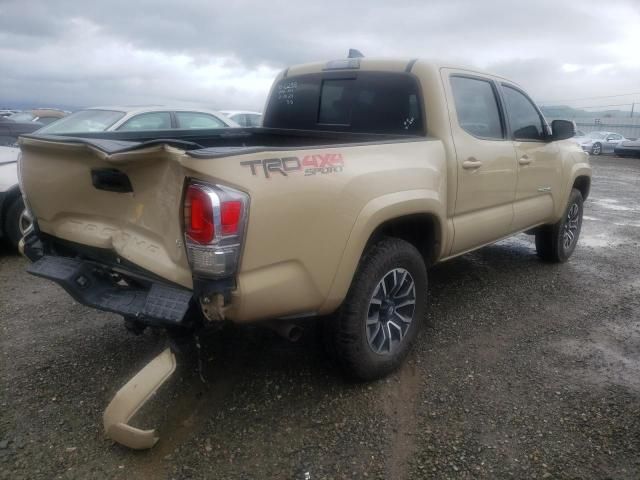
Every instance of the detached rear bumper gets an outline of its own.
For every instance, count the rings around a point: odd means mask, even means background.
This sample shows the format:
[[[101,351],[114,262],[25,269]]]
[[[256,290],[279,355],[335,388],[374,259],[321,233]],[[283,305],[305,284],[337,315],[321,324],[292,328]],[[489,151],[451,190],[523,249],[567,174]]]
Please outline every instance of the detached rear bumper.
[[[44,255],[28,267],[27,271],[31,274],[51,280],[59,284],[79,303],[101,310],[119,314],[147,325],[167,327],[186,327],[188,319],[187,314],[192,298],[192,291],[154,282],[144,284],[136,282],[122,282],[120,275],[107,267],[94,262],[53,255]]]

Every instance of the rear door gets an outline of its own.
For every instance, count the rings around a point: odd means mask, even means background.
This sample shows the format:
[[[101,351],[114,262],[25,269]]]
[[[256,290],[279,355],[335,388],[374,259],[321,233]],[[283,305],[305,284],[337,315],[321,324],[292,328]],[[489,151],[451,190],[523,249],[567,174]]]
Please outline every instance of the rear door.
[[[562,176],[562,167],[558,154],[558,145],[554,142],[550,142],[544,117],[529,97],[521,89],[503,82],[501,88],[507,113],[510,135],[513,140],[517,156],[517,187],[514,208],[513,232],[520,230],[551,220],[554,213],[554,199],[560,191]]]
[[[458,188],[453,222],[455,230],[451,255],[457,254],[504,237],[511,231],[516,183],[516,156],[512,142],[508,138],[497,85],[491,78],[445,69],[445,89],[448,99],[453,139],[457,156]]]

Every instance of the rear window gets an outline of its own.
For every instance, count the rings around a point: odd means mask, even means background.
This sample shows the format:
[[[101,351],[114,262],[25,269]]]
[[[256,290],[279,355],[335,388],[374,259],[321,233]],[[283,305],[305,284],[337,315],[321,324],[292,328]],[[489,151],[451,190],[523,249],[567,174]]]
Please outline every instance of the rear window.
[[[263,121],[264,127],[275,128],[339,131],[362,133],[424,135],[425,131],[421,105],[421,97],[418,85],[414,77],[406,73],[375,72],[339,73],[332,72],[323,74],[313,74],[284,78],[274,86]]]
[[[100,132],[104,131],[125,115],[126,112],[118,111],[92,109],[90,110],[83,110],[75,112],[63,118],[40,129],[37,133],[56,134],[74,133],[91,132]]]

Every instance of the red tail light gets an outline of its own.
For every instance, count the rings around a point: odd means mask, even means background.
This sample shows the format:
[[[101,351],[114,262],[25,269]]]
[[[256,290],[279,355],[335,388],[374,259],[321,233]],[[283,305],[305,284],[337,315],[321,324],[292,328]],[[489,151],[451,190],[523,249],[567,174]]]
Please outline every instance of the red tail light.
[[[239,200],[232,200],[221,203],[221,215],[222,235],[229,235],[238,234],[239,226],[242,216],[242,202]]]
[[[215,232],[212,201],[208,193],[196,185],[189,185],[187,191],[185,201],[185,227],[186,235],[194,241],[201,244],[207,244],[212,242],[215,237]]]
[[[232,275],[236,272],[240,256],[249,206],[249,197],[246,193],[221,185],[212,185],[194,181],[187,185],[184,204],[184,224],[186,249],[191,267],[196,274],[212,277],[220,277]]]

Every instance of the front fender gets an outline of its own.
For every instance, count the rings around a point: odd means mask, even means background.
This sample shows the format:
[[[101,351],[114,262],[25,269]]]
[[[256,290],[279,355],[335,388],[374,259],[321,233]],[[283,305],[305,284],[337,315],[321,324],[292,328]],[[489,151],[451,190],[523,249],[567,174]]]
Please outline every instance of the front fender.
[[[439,229],[441,238],[437,239],[441,249],[445,248],[446,243],[446,232],[445,223],[446,213],[440,193],[436,191],[418,189],[391,193],[370,200],[362,209],[357,217],[353,227],[326,300],[319,311],[320,315],[333,312],[342,302],[346,296],[361,257],[371,236],[379,226],[390,220],[401,217],[417,214],[425,214],[433,216],[440,225]],[[438,251],[440,257],[443,251]]]
[[[575,182],[578,177],[586,176],[587,177],[592,178],[592,168],[588,161],[588,156],[582,153],[576,153],[578,154],[573,154],[574,162],[569,169],[569,174],[566,179],[564,186],[563,184],[562,200],[556,204],[556,209],[554,216],[556,220],[560,219],[564,213],[572,189]]]

